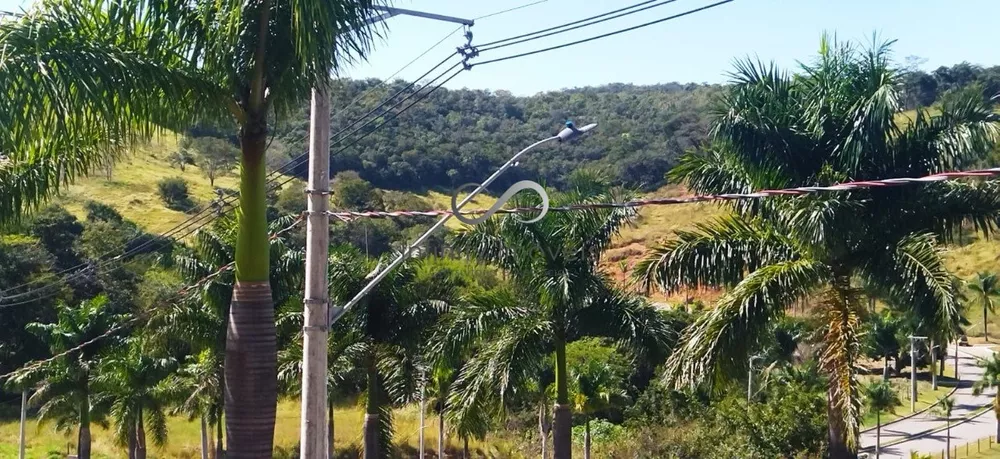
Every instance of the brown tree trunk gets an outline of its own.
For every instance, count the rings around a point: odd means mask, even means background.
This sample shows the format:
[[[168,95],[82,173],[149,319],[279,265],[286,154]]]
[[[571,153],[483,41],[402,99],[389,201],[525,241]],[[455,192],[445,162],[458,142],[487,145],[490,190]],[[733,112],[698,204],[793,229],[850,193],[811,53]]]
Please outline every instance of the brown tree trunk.
[[[380,458],[379,453],[379,414],[369,413],[365,415],[363,430],[364,442],[364,459],[376,459]]]
[[[89,394],[85,394],[81,402],[79,415],[80,423],[78,436],[77,455],[78,459],[91,459],[91,442],[90,419],[90,409]]]
[[[225,365],[225,399],[226,433],[228,440],[228,457],[236,459],[254,459],[271,457],[273,453],[273,440],[277,398],[276,335],[274,311],[270,287],[268,281],[256,282],[237,281],[234,289],[227,333]]]
[[[584,453],[584,459],[591,459],[591,438],[590,423],[590,419],[588,418],[585,423]]]
[[[571,459],[572,455],[572,441],[571,437],[572,423],[572,417],[569,405],[564,405],[556,404],[554,408],[553,450],[554,454],[554,459]]]
[[[215,444],[216,452],[216,459],[225,459],[226,455],[224,446],[223,433],[223,421],[220,416],[216,424],[216,446]]]
[[[328,459],[334,459],[335,447],[334,422],[335,422],[334,415],[334,410],[333,397],[329,395],[328,404]]]
[[[130,420],[126,421],[129,425],[126,431],[128,454],[129,459],[137,459],[137,450],[136,431],[134,421]]]
[[[146,437],[144,427],[142,410],[140,409],[137,416],[135,436],[136,440],[136,459],[146,459],[147,454],[146,441]]]
[[[443,459],[445,452],[445,423],[444,414],[443,410],[439,410],[438,417],[439,428],[438,439],[438,458]]]
[[[470,459],[469,441],[467,436],[463,438],[464,444],[463,451],[463,455],[464,459]]]
[[[380,459],[384,453],[380,449],[380,419],[382,392],[376,365],[375,360],[374,351],[372,350],[368,358],[367,369],[368,391],[368,397],[366,407],[366,414],[363,427],[364,447],[363,459]]]
[[[547,453],[548,425],[546,413],[546,405],[544,401],[539,404],[539,432],[541,443],[541,459],[547,459],[548,454]]]

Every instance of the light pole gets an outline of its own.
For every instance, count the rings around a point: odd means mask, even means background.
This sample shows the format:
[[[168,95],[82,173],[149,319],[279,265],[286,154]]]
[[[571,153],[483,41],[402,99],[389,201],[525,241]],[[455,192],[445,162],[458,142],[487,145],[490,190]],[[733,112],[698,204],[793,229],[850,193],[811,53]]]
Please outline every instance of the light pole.
[[[479,185],[453,209],[453,213],[445,215],[397,256],[390,264],[380,271],[350,300],[341,307],[332,311],[330,324],[334,323],[369,293],[386,275],[397,267],[407,258],[429,237],[439,229],[469,202],[486,189],[489,185],[510,168],[514,166],[520,157],[534,148],[552,141],[566,142],[579,137],[596,126],[596,122],[580,128],[574,127],[571,122],[567,122],[567,126],[556,135],[542,139],[530,145],[513,156],[481,184]]]
[[[917,340],[924,340],[928,339],[927,337],[910,335],[909,340],[910,338],[911,374],[911,386],[910,397],[911,413],[916,411],[917,388],[916,375],[916,349],[915,344]]]

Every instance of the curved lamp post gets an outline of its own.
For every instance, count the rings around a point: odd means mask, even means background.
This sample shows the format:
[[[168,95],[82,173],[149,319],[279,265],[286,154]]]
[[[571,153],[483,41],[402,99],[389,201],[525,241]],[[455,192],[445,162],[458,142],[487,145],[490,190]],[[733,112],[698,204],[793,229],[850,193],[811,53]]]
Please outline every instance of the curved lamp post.
[[[523,149],[513,156],[483,182],[479,185],[452,210],[457,214],[464,206],[482,192],[493,182],[505,172],[516,164],[520,157],[534,148],[552,141],[566,142],[580,137],[598,125],[593,123],[577,128],[572,121],[567,121],[565,128],[555,135],[538,141]],[[335,322],[369,293],[390,272],[401,264],[418,247],[430,236],[442,227],[455,214],[453,213],[444,216],[411,244],[388,265],[377,273],[355,296],[341,307],[334,307],[330,314],[330,325]]]

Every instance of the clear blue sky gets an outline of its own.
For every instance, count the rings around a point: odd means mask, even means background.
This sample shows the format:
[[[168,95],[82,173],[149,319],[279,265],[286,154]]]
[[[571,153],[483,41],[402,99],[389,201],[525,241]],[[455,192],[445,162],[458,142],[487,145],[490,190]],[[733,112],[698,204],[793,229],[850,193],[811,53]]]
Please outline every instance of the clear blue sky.
[[[733,58],[750,55],[788,67],[815,54],[822,31],[836,33],[840,39],[869,40],[873,32],[898,40],[894,50],[899,60],[912,55],[927,59],[924,70],[966,61],[984,65],[1000,65],[1000,0],[738,0],[717,8],[636,31],[558,51],[473,69],[452,81],[451,87],[506,89],[521,95],[556,89],[619,82],[646,84],[669,82],[724,82]],[[474,27],[475,42],[482,43],[582,18],[635,3],[640,0],[549,0],[540,4],[479,21]],[[345,76],[386,78],[456,27],[450,24],[409,17],[396,17],[387,21],[387,35],[367,61],[344,72]],[[674,14],[713,2],[709,0],[678,0],[674,3],[596,26],[482,54],[480,60],[574,40]],[[393,6],[471,18],[524,4],[531,0],[394,0]],[[465,40],[457,33],[400,75],[403,79],[416,78]],[[22,0],[0,0],[0,9],[17,9]]]

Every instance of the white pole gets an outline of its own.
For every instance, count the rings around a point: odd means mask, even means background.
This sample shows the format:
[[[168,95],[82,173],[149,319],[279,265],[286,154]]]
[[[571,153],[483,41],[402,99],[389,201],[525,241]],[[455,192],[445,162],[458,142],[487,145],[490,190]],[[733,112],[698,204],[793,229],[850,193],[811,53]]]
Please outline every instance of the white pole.
[[[201,432],[201,459],[208,459],[209,455],[208,450],[208,438],[207,425],[206,421],[205,416],[200,416]]]
[[[419,418],[419,459],[424,459],[425,426],[425,413],[426,407],[425,402],[426,374],[425,370],[422,370],[421,375],[420,409]]]
[[[936,346],[934,344],[933,340],[930,341],[931,363],[931,372],[932,390],[936,391],[938,387],[937,376]]]
[[[322,81],[313,89],[310,120],[309,173],[307,196],[307,236],[304,304],[302,401],[300,437],[301,459],[324,459],[327,454],[327,433],[326,428],[328,327],[329,323],[328,296],[329,218],[327,214],[329,198],[329,120],[330,116],[328,82]]]
[[[915,339],[912,335],[910,338],[911,374],[911,385],[910,398],[911,412],[916,412],[916,407],[915,403],[917,396],[916,369],[916,363]]]
[[[26,447],[25,442],[25,426],[26,422],[27,400],[27,390],[22,390],[19,433],[19,459],[25,459],[25,451]]]

